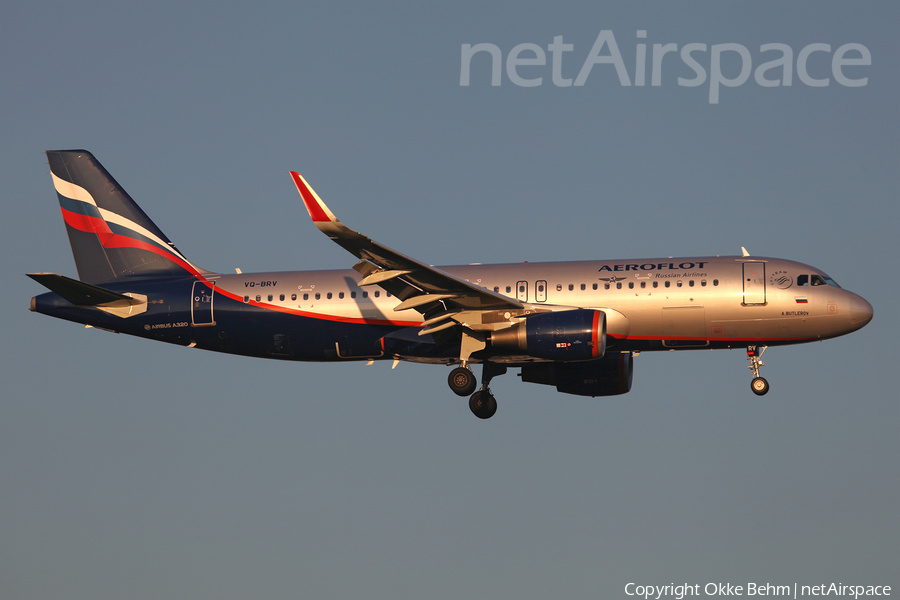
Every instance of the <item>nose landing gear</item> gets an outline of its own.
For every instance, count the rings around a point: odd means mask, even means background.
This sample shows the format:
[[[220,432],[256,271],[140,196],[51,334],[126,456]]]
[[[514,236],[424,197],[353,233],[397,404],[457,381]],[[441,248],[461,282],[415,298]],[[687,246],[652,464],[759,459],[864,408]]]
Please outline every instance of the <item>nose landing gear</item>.
[[[754,377],[751,382],[751,389],[754,394],[761,396],[766,394],[769,390],[769,385],[766,379],[759,375],[759,368],[765,365],[761,358],[768,346],[763,346],[760,351],[758,346],[748,346],[747,351],[747,356],[751,363],[748,367],[753,373]]]

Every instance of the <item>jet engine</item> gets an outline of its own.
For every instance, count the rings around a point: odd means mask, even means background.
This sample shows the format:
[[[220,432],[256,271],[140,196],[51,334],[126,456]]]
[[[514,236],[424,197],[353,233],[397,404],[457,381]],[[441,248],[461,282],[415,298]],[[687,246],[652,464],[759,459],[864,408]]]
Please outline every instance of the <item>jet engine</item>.
[[[606,396],[623,394],[630,391],[633,377],[633,358],[630,352],[610,354],[594,361],[573,363],[535,363],[521,367],[521,379],[526,382],[550,385],[555,385],[559,392],[584,396]]]
[[[606,347],[606,315],[603,311],[584,309],[575,309],[566,311],[541,313],[528,316],[524,321],[506,329],[493,332],[491,336],[491,343],[494,347],[524,353],[535,358],[564,362],[593,360],[604,356]]]

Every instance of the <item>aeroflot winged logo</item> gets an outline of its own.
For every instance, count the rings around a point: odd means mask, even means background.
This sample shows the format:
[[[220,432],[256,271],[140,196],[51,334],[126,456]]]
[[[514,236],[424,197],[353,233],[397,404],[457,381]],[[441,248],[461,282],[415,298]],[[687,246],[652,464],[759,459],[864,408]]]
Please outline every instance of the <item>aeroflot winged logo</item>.
[[[791,287],[794,279],[783,270],[772,273],[769,278],[769,285],[770,285],[779,289],[786,289]]]

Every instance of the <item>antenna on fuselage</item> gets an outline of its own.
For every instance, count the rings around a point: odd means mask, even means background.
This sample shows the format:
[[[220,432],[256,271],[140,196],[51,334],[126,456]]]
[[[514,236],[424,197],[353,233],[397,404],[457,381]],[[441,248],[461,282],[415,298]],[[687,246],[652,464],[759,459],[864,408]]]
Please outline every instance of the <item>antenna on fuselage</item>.
[[[749,252],[747,251],[745,247],[742,246],[741,248],[742,252],[742,256],[746,257],[750,256]]]

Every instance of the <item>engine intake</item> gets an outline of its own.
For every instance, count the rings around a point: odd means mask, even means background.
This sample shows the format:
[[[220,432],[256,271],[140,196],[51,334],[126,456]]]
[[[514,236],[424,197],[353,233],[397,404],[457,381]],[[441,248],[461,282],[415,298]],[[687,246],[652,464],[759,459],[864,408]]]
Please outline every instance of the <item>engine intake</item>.
[[[524,353],[532,357],[555,361],[568,362],[594,360],[604,356],[606,347],[606,315],[603,311],[584,309],[576,309],[567,311],[543,313],[528,316],[525,321],[509,328],[493,332],[491,336],[491,343],[494,347]]]

